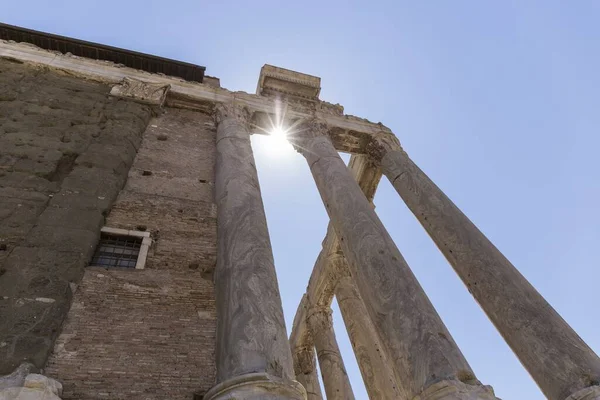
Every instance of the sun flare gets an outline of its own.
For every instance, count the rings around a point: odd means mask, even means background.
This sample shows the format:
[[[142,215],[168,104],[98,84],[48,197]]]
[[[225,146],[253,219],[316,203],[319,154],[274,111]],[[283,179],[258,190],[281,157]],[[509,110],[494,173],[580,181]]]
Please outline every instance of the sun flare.
[[[270,131],[268,136],[266,138],[266,145],[270,153],[274,154],[272,155],[283,156],[289,154],[293,148],[287,138],[287,131],[281,126],[274,126]]]

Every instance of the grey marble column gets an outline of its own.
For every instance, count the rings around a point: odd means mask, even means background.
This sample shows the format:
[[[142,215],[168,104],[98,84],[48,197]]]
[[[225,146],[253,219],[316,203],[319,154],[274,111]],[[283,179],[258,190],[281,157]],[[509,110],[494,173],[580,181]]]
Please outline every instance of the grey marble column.
[[[380,160],[383,171],[404,201],[423,226],[533,378],[549,400],[562,400],[600,382],[600,359],[509,261],[431,180],[413,162],[395,141],[388,138],[370,144],[372,155]],[[589,399],[600,399],[600,393]]]
[[[325,389],[327,400],[354,400],[354,395],[352,389],[341,355],[334,332],[331,312],[331,308],[315,307],[309,310],[308,323],[314,342]]]
[[[217,128],[217,149],[215,194],[218,213],[217,225],[218,243],[217,264],[215,272],[215,284],[217,315],[217,349],[216,353],[217,385],[205,395],[205,399],[305,399],[304,389],[294,378],[291,353],[288,342],[268,231],[248,129],[248,114],[246,109],[229,104],[216,106]]]
[[[371,320],[393,364],[399,379],[398,384],[408,392],[410,400],[419,395],[429,386],[440,381],[461,381],[478,392],[482,387],[454,341],[383,225],[336,150],[327,134],[328,128],[324,122],[313,119],[303,123],[291,137],[293,144],[306,158],[327,211]]]
[[[307,394],[307,400],[322,400],[323,397],[317,374],[315,351],[313,347],[309,348],[304,348],[294,351],[293,357],[294,361],[294,368],[296,375],[296,379],[305,387]]]
[[[338,260],[336,260],[339,279],[335,288],[335,294],[361,373],[366,389],[370,399],[408,399],[408,394],[398,387],[392,364],[381,344],[356,285],[349,273],[347,263],[344,257],[340,255]]]

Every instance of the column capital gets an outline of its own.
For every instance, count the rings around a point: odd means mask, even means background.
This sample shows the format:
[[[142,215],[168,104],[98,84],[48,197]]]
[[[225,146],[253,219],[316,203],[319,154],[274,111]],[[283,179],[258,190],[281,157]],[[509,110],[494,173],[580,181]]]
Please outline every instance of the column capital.
[[[328,134],[329,130],[327,123],[324,119],[314,117],[305,119],[297,124],[296,128],[291,131],[288,135],[288,139],[296,151],[303,155],[305,158],[310,159],[311,155],[314,151],[312,147],[317,146],[321,140],[330,141]]]
[[[315,370],[315,366],[316,368],[314,349],[311,347],[302,347],[294,350],[294,358],[293,356],[294,364],[294,369],[297,375],[300,372],[304,374],[308,374]]]
[[[325,331],[333,330],[332,310],[330,307],[318,306],[312,306],[308,311],[307,321],[311,329],[313,337],[314,336],[318,335]]]
[[[398,138],[394,134],[387,132],[380,131],[378,133],[371,135],[370,142],[367,144],[366,149],[367,153],[375,162],[380,163],[384,157],[388,152],[397,151],[401,151],[402,149]]]
[[[215,120],[217,124],[221,124],[224,120],[232,118],[236,120],[245,125],[249,125],[250,121],[251,114],[248,108],[243,104],[238,104],[231,102],[227,103],[220,103],[215,106]]]

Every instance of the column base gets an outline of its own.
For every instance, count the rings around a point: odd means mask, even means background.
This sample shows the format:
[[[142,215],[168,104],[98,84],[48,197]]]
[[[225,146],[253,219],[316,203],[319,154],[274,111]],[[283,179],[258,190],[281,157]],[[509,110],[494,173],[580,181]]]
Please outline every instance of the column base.
[[[286,380],[269,375],[265,373],[252,373],[235,377],[216,385],[205,394],[203,400],[306,400],[306,392],[303,386],[298,382],[294,380]]]
[[[420,394],[414,397],[413,400],[500,400],[495,395],[491,386],[477,385],[471,385],[455,380],[448,380],[444,381],[438,382],[428,387]]]
[[[600,400],[600,386],[593,386],[581,390],[569,396],[566,400]]]

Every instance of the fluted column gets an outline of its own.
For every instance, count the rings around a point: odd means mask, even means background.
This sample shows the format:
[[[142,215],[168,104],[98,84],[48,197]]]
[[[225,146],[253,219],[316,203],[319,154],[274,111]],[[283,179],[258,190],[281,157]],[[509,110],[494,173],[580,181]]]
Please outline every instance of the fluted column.
[[[399,385],[407,390],[410,398],[418,396],[431,385],[440,381],[467,383],[467,387],[479,392],[481,387],[473,372],[386,230],[327,136],[327,127],[324,122],[312,119],[301,125],[291,138],[294,145],[306,158],[354,278],[371,320],[393,363],[400,381]],[[450,393],[439,399],[494,398],[490,390],[486,395],[453,397]],[[425,400],[434,397],[419,397]]]
[[[305,387],[307,394],[307,400],[322,400],[323,397],[317,374],[315,351],[313,347],[308,348],[303,348],[295,351],[293,355],[294,363],[294,368],[296,375],[296,379]]]
[[[546,396],[551,400],[564,400],[572,395],[571,399],[600,399],[600,387],[585,389],[600,383],[600,359],[509,261],[457,207],[411,160],[395,140],[390,140],[388,135],[370,144],[371,154],[380,160],[383,171],[399,194],[439,248]],[[581,397],[584,392],[595,393],[587,397]]]
[[[370,399],[390,399],[407,400],[409,395],[398,387],[397,382],[391,362],[381,344],[353,278],[350,276],[347,263],[344,257],[340,255],[336,265],[338,280],[335,289],[335,294],[361,373],[366,389]]]
[[[205,396],[205,400],[220,399],[305,399],[304,389],[294,378],[291,353],[287,337],[270,242],[248,129],[248,112],[243,108],[229,104],[217,106],[217,150],[215,192],[217,208],[217,264],[215,272],[215,284],[217,315],[217,349],[216,353],[217,383]]]
[[[331,308],[315,307],[310,310],[307,318],[310,330],[313,337],[326,394],[328,400],[354,400],[354,395],[352,389],[341,355],[334,332],[331,312]]]

